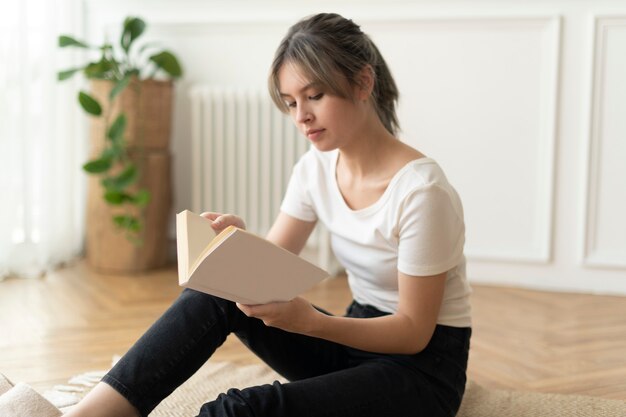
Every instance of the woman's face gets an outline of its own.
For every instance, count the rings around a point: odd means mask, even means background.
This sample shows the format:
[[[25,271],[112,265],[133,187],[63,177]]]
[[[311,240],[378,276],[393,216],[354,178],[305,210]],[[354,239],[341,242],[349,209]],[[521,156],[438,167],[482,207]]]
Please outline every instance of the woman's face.
[[[357,136],[357,128],[363,125],[363,119],[365,114],[355,101],[330,94],[321,86],[310,82],[303,74],[296,65],[287,63],[282,65],[278,73],[278,78],[281,96],[287,105],[292,120],[301,133],[320,151],[328,151],[346,146]]]

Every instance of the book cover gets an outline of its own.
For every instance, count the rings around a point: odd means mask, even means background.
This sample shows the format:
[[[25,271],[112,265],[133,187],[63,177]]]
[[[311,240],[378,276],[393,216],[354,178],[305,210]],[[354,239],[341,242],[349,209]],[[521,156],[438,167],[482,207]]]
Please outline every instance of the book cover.
[[[289,301],[330,275],[317,266],[253,233],[232,226],[228,227],[216,236],[210,221],[190,211],[186,210],[176,215],[179,285],[200,291],[243,304],[260,304],[278,301]]]

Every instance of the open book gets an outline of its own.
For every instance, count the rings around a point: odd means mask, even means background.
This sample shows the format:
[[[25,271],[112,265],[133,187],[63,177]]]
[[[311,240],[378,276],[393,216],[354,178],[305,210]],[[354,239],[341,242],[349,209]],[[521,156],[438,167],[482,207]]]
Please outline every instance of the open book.
[[[277,301],[289,301],[328,276],[327,272],[298,256],[252,233],[232,226],[228,227],[216,236],[211,226],[211,221],[190,211],[186,210],[177,214],[176,219],[179,285],[200,291],[243,304],[260,304]]]

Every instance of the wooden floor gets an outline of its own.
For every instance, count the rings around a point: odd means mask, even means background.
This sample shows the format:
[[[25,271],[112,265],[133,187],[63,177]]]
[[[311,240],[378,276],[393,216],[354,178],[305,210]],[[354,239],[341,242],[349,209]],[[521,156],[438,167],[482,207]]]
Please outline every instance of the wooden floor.
[[[472,297],[474,328],[470,358],[469,376],[484,386],[561,393],[572,393],[626,400],[626,297],[618,297],[549,293],[517,289],[475,286]],[[93,273],[81,262],[37,280],[8,279],[0,283],[0,371],[15,381],[27,382],[42,391],[83,372],[108,368],[113,354],[122,354],[166,308],[179,292],[175,268],[137,276],[112,276]],[[345,278],[328,279],[306,295],[311,301],[335,313],[341,313],[350,300]],[[232,336],[216,353],[214,360],[226,360],[246,364],[259,362]]]

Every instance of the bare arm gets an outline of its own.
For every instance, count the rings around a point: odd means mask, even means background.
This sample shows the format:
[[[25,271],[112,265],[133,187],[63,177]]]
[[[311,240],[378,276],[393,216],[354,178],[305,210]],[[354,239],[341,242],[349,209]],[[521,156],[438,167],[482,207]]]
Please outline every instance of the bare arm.
[[[270,241],[283,248],[295,254],[299,254],[305,245],[307,240],[314,228],[316,223],[303,221],[290,216],[280,211],[278,216],[266,237]]]
[[[266,237],[266,239],[295,254],[299,254],[315,226],[316,222],[308,222],[297,219],[282,212],[280,212]],[[211,221],[213,229],[218,233],[231,225],[244,229],[246,228],[244,220],[238,216],[233,214],[226,214],[214,212],[205,212],[200,214]]]
[[[385,316],[365,319],[329,316],[323,314],[314,309],[307,301],[299,297],[287,303],[276,303],[254,306],[239,306],[247,315],[261,318],[266,325],[325,339],[366,351],[385,353],[410,354],[419,352],[425,348],[433,334],[442,301],[445,284],[446,273],[425,277],[418,277],[398,273],[400,299],[397,313]]]
[[[363,350],[384,353],[394,353],[409,354],[416,353],[424,349],[430,340],[434,331],[443,296],[446,273],[433,276],[421,277],[410,276],[399,273],[399,286],[400,298],[398,310],[394,314],[365,320],[354,318],[319,316],[314,321],[310,334]]]

